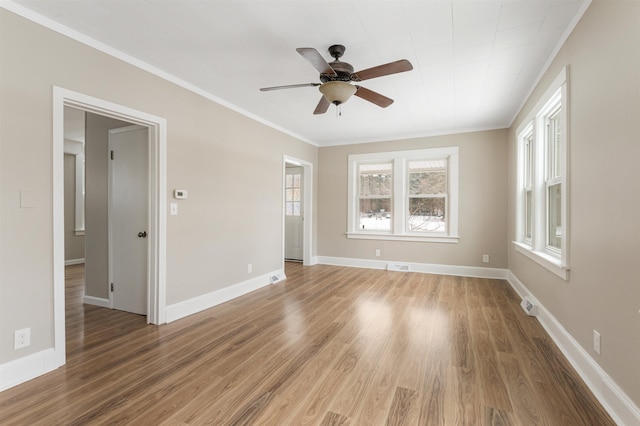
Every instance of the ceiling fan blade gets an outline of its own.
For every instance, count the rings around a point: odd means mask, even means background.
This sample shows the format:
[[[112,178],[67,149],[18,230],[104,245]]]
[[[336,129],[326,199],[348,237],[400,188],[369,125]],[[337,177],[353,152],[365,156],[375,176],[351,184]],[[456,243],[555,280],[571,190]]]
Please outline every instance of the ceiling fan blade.
[[[407,59],[403,59],[397,61],[381,65],[360,71],[356,72],[352,74],[352,80],[357,81],[361,81],[369,79],[412,70],[413,68],[412,64]]]
[[[336,76],[337,74],[315,48],[297,48],[296,51],[308,61],[317,70],[322,74]]]
[[[385,108],[392,104],[395,101],[378,93],[360,86],[356,86],[357,90],[354,95],[359,97],[375,104],[383,108]]]
[[[323,95],[320,100],[314,111],[313,115],[323,114],[327,111],[330,105],[329,101],[326,99],[324,95]]]
[[[286,85],[262,88],[258,89],[261,91],[269,91],[294,88],[308,87],[319,86],[322,84],[320,83],[305,83],[303,84]]]

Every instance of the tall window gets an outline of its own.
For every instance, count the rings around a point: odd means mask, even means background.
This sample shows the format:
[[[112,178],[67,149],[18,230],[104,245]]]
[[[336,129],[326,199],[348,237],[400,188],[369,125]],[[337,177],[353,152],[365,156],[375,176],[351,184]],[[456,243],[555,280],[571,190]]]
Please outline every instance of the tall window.
[[[458,216],[458,147],[442,148],[354,155],[349,156],[349,188],[350,200],[348,212],[349,220],[347,236],[353,238],[457,242]]]
[[[359,219],[358,228],[364,230],[376,230],[391,231],[392,199],[392,170],[393,168],[391,163],[381,163],[379,164],[362,164],[358,165],[359,181],[358,201],[359,205]]]
[[[545,136],[546,142],[546,176],[545,180],[546,196],[546,206],[547,210],[546,219],[547,248],[556,251],[561,251],[562,228],[561,213],[562,213],[561,200],[561,189],[562,180],[561,163],[562,159],[561,146],[561,134],[560,112],[561,114],[560,102],[554,105],[554,110],[545,119],[546,132]]]
[[[446,232],[447,181],[447,161],[441,158],[440,160],[410,161],[408,165],[408,227],[410,232]]]
[[[533,180],[534,176],[533,171],[533,164],[534,155],[532,126],[529,126],[525,132],[523,139],[523,143],[524,147],[523,151],[524,161],[523,160],[524,168],[523,172],[524,176],[523,182],[524,184],[523,192],[524,190],[524,241],[531,245],[532,240],[533,220]]]
[[[535,108],[530,118],[524,121],[518,133],[518,172],[519,188],[517,208],[518,212],[515,247],[520,252],[537,262],[564,279],[568,279],[567,192],[567,122],[566,113],[567,105],[566,70],[563,70]]]

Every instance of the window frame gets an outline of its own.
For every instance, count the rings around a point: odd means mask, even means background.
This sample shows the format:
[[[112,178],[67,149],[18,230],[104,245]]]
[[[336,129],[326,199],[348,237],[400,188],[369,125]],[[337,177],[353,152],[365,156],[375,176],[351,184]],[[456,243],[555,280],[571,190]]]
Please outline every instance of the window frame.
[[[390,161],[369,161],[365,162],[358,162],[356,166],[357,181],[356,196],[357,209],[356,218],[357,223],[356,228],[360,231],[366,233],[393,233],[394,225],[394,215],[396,214],[394,210],[394,189],[395,177],[394,162]],[[390,212],[391,216],[390,227],[389,231],[383,230],[365,230],[361,229],[359,220],[360,210],[360,202],[363,200],[383,200],[389,198],[391,208]],[[361,175],[360,166],[365,165],[389,165],[391,170],[391,188],[389,196],[362,195],[361,190],[360,179]]]
[[[459,167],[459,151],[457,146],[453,147],[433,148],[414,150],[357,154],[348,155],[348,192],[347,237],[358,239],[394,240],[433,242],[459,243],[458,227]],[[445,207],[447,224],[445,232],[425,232],[408,230],[408,206],[409,200],[408,167],[409,161],[424,160],[443,160],[447,161],[447,195]],[[390,231],[362,230],[358,229],[359,204],[359,164],[392,163],[392,189],[391,200],[392,210]]]
[[[569,108],[567,84],[567,69],[565,66],[517,130],[517,178],[516,209],[516,239],[513,243],[517,251],[549,270],[562,279],[569,280],[569,216],[568,187],[569,137],[568,114]],[[550,213],[551,203],[549,197],[550,188],[560,184],[560,226],[554,228],[561,233],[560,247],[555,247],[549,243],[552,224]],[[532,204],[531,238],[527,238],[527,191],[529,187],[532,191]],[[531,185],[527,185],[527,147],[532,147],[533,175]],[[552,141],[550,123],[556,116],[561,130],[558,141]],[[526,144],[531,137],[531,145]]]
[[[448,210],[449,204],[449,189],[448,187],[449,159],[431,160],[427,161],[443,161],[445,164],[444,168],[445,176],[445,191],[442,193],[429,193],[411,194],[411,178],[410,176],[412,172],[411,163],[424,161],[426,160],[420,160],[408,159],[406,162],[406,168],[405,172],[406,178],[406,190],[405,194],[406,200],[406,209],[403,213],[405,214],[405,220],[404,224],[406,233],[410,235],[414,234],[419,235],[446,235],[448,231],[449,214]],[[435,231],[421,231],[411,230],[411,199],[428,199],[432,200],[439,199],[444,199],[445,225],[445,232]]]

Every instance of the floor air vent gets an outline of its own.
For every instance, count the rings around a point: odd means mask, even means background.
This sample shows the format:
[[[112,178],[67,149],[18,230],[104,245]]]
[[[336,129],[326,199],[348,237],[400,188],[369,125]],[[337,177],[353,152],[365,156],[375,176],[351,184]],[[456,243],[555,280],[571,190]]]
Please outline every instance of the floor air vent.
[[[530,297],[524,297],[520,305],[527,314],[527,315],[532,316],[536,316],[537,312],[537,306],[528,298]]]
[[[270,282],[273,284],[283,280],[284,278],[284,276],[280,273],[270,276]]]
[[[387,270],[391,271],[395,271],[406,272],[410,271],[410,266],[409,264],[395,263],[391,263],[387,264]]]

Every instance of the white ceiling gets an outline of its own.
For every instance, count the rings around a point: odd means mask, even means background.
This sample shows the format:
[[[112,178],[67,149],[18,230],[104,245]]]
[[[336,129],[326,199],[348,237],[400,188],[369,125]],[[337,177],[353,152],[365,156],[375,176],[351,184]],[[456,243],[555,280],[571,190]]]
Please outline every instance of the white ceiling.
[[[319,146],[383,140],[508,127],[553,55],[589,4],[590,0],[475,0],[382,1],[312,0],[297,1],[194,0],[15,0],[14,4],[24,7],[143,62],[147,69],[186,83],[205,95],[246,114]],[[361,85],[394,99],[395,103],[384,110],[355,96],[342,106],[342,116],[337,118],[334,105],[321,117],[312,113],[321,96],[316,86],[260,93],[260,87],[313,82],[319,82],[317,71],[296,52],[296,47],[314,47],[330,62],[327,48],[333,44],[344,44],[347,50],[342,60],[353,65],[356,71],[404,58],[414,65],[413,71],[364,81]]]

